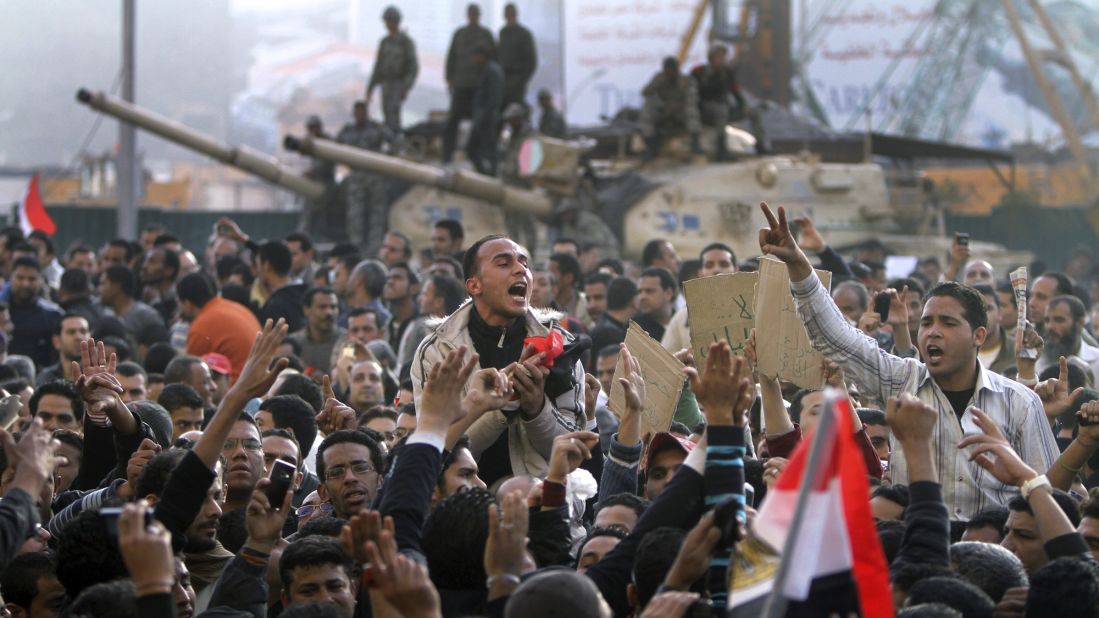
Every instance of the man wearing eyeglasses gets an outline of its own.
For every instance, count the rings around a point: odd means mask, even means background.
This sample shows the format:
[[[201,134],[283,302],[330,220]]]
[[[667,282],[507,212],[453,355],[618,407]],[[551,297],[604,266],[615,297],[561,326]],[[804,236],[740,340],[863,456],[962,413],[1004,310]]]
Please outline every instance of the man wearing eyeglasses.
[[[233,510],[247,507],[257,483],[264,476],[264,460],[263,447],[258,428],[252,416],[242,412],[232,428],[222,450],[222,455],[226,467],[225,480],[226,494],[223,511],[227,513]]]
[[[321,484],[318,488],[318,495],[321,500],[331,502],[334,516],[347,520],[370,506],[381,484],[384,471],[384,455],[380,445],[364,433],[356,430],[341,430],[328,435],[318,449],[316,467]]]

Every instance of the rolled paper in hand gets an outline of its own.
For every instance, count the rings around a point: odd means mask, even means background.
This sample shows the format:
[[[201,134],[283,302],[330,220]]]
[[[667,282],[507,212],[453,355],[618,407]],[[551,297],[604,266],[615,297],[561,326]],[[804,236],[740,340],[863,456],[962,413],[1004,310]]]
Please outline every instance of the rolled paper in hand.
[[[1010,273],[1010,279],[1016,301],[1018,318],[1017,323],[1016,338],[1025,338],[1027,319],[1027,291],[1028,275],[1026,267],[1020,267]],[[1036,349],[1029,347],[1023,346],[1019,358],[1033,359],[1037,359],[1038,353]]]

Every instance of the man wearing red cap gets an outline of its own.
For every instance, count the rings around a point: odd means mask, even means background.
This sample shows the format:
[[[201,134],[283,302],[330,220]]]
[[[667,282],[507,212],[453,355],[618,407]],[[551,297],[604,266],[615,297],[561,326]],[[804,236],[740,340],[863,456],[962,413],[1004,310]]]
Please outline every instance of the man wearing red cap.
[[[664,490],[686,458],[696,445],[688,440],[666,432],[656,433],[650,443],[647,454],[643,462],[642,470],[645,474],[644,497],[649,500],[655,500]]]
[[[217,353],[210,353],[202,356],[202,359],[209,367],[216,389],[212,396],[212,401],[214,405],[219,405],[229,386],[230,377],[232,373],[232,365],[229,359],[224,355]]]

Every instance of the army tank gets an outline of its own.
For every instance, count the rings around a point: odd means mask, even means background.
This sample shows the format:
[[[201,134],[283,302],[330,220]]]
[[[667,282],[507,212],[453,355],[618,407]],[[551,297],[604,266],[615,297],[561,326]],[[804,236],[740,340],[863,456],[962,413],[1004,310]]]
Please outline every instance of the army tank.
[[[412,184],[390,204],[389,228],[407,234],[416,246],[428,246],[433,222],[443,217],[462,220],[468,239],[508,230],[508,212],[518,212],[538,217],[537,241],[531,251],[545,253],[547,232],[562,211],[580,204],[616,230],[621,256],[637,260],[648,240],[666,238],[683,256],[696,256],[705,245],[718,239],[730,245],[742,259],[758,254],[758,230],[766,224],[759,209],[759,202],[784,205],[792,217],[809,216],[831,246],[851,246],[874,236],[899,255],[943,256],[951,244],[935,227],[936,213],[918,176],[898,182],[878,163],[827,163],[810,154],[753,156],[730,162],[711,162],[672,154],[644,164],[627,156],[617,161],[591,159],[580,165],[588,146],[533,135],[521,146],[522,180],[535,188],[520,188],[461,167],[444,167],[356,148],[320,138],[288,136],[284,142],[287,149]],[[1002,267],[1023,262],[1027,257],[990,243],[972,242],[972,255]]]

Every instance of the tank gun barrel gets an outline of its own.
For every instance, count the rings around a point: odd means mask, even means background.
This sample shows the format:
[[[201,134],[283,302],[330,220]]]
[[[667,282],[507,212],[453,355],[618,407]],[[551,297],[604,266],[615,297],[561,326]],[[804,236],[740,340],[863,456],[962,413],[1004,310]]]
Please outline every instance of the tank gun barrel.
[[[499,180],[469,170],[441,168],[346,145],[330,140],[308,136],[300,137],[286,136],[284,146],[289,150],[343,164],[355,169],[398,178],[406,181],[430,186],[539,216],[548,216],[553,210],[553,199],[541,193],[507,186]]]
[[[243,146],[235,146],[223,143],[182,124],[103,92],[94,93],[81,87],[76,96],[78,101],[100,112],[129,123],[181,146],[199,152],[226,164],[237,168],[312,200],[320,200],[325,194],[325,186],[291,170],[272,157]]]

